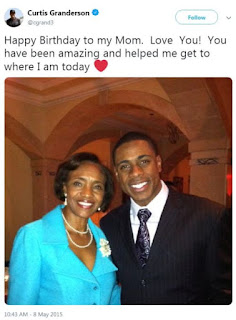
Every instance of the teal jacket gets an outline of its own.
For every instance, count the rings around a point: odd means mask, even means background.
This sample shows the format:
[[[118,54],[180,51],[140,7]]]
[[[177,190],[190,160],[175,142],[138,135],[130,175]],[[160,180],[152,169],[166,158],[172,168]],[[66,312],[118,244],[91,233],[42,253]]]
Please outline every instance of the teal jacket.
[[[98,305],[120,304],[120,288],[117,284],[116,279],[116,267],[112,262],[110,257],[103,257],[100,249],[100,239],[106,239],[104,234],[89,218],[89,225],[97,245],[97,250],[95,264],[91,272],[72,251],[69,246],[62,216],[62,210],[63,206],[59,205],[41,219],[26,225],[19,230],[14,241],[13,249],[11,254],[9,271],[10,275],[8,297],[7,303],[13,305],[81,305],[100,304]]]

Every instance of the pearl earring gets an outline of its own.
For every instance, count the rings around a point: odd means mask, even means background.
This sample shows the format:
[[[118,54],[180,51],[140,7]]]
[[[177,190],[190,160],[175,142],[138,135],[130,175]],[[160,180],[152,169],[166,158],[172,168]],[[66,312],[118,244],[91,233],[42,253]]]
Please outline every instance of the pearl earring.
[[[102,210],[101,209],[100,206],[97,210],[98,212]]]
[[[64,196],[65,197],[64,204],[66,207],[67,203],[67,193],[65,193]]]

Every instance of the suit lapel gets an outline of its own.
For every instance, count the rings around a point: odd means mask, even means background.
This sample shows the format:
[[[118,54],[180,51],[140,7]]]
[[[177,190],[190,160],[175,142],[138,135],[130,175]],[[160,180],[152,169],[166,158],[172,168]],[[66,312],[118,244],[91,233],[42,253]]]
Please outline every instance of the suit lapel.
[[[163,251],[165,247],[165,242],[166,244],[169,240],[170,235],[171,236],[173,228],[175,228],[177,223],[178,223],[179,214],[181,209],[182,204],[180,194],[170,189],[168,197],[161,216],[152,244],[148,262],[153,260],[152,259],[160,255],[162,251]]]
[[[135,246],[132,229],[131,227],[130,216],[130,202],[129,200],[122,208],[121,206],[121,211],[119,216],[120,228],[121,237],[123,241],[123,242],[122,246],[128,250],[130,255],[136,264],[138,262],[137,259]]]
[[[182,195],[170,189],[168,197],[161,216],[155,235],[152,245],[148,261],[152,262],[151,261],[160,255],[165,247],[165,243],[168,242],[169,237],[171,234],[171,230],[175,227],[178,220],[180,211],[182,206],[181,196]],[[124,206],[120,208],[119,217],[121,238],[123,242],[122,245],[127,251],[128,249],[130,256],[138,266],[138,261],[133,236],[130,219],[130,202],[127,202]]]
[[[180,194],[172,190],[169,190],[169,194],[161,216],[152,244],[148,262],[153,260],[152,259],[160,255],[162,251],[165,246],[165,242],[168,241],[171,231],[175,226],[179,216],[178,214],[181,208],[182,204]],[[130,219],[130,201],[120,208],[119,218],[120,224],[120,232],[122,237],[123,243],[122,245],[128,250],[130,255],[136,264],[139,264],[136,253],[135,243],[134,242]]]

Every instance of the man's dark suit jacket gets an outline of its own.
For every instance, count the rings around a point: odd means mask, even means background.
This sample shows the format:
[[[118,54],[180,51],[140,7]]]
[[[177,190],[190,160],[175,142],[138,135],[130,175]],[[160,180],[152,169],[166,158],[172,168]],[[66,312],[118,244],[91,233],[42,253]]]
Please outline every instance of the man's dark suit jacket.
[[[101,221],[101,227],[109,240],[112,252],[113,260],[118,268],[118,277],[122,290],[122,304],[227,304],[231,303],[231,229],[230,219],[231,214],[218,204],[206,199],[190,195],[181,194],[170,189],[167,201],[162,214],[152,245],[147,265],[142,269],[138,262],[135,250],[135,246],[130,221],[130,202],[108,213]]]

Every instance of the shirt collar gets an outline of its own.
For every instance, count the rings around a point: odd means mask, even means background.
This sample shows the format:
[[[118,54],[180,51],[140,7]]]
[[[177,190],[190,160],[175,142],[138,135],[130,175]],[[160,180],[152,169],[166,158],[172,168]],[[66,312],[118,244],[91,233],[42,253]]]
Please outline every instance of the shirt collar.
[[[165,183],[161,180],[162,187],[161,188],[161,189],[154,199],[146,206],[143,207],[138,205],[131,197],[130,201],[131,199],[131,204],[130,211],[131,219],[135,220],[135,219],[137,216],[139,210],[142,209],[147,208],[152,214],[149,220],[155,220],[156,216],[159,220],[159,217],[165,205],[169,192],[169,190]]]

